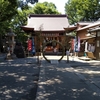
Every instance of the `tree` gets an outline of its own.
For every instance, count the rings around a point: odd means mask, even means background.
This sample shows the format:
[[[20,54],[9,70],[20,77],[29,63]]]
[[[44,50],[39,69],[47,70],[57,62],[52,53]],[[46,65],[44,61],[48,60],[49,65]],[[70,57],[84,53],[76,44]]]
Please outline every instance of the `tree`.
[[[31,3],[29,4],[34,4],[38,2],[38,0],[18,0],[19,8],[20,6],[21,10],[24,10],[29,8],[28,4]]]
[[[1,26],[0,30],[0,34],[5,34],[7,31],[9,27],[14,27],[12,28],[16,29],[16,23],[17,25],[17,26],[22,25],[24,23],[25,24],[27,16],[29,16],[25,13],[30,9],[30,6],[28,6],[28,3],[34,4],[34,3],[39,1],[37,0],[26,0],[24,3],[24,0],[0,0],[0,26]],[[18,8],[23,8],[23,9],[19,11]],[[13,21],[13,26],[12,24]],[[20,19],[22,20],[19,20]]]
[[[17,6],[18,8],[17,4],[17,0],[0,0],[0,26],[1,26],[0,30],[0,34],[3,33],[4,33],[6,28],[9,27],[9,22],[12,18],[17,12]]]
[[[17,12],[17,0],[0,0],[0,51],[3,51],[2,38],[2,34],[6,33],[6,31],[9,26],[9,24],[12,18]]]
[[[100,16],[100,4],[99,0],[91,0],[93,1],[89,0],[84,0],[84,3],[83,0],[70,0],[65,4],[65,8],[66,14],[67,14],[71,24],[73,24],[79,21],[94,21],[98,20],[98,19]]]
[[[41,3],[37,3],[33,8],[33,13],[36,14],[60,14],[57,10],[55,4],[54,4],[50,2],[51,3],[45,2]]]
[[[17,18],[20,18],[21,17],[21,19],[23,19],[22,21],[26,21],[25,22],[27,21],[25,20],[27,16],[26,15],[24,19],[24,17],[23,18],[20,16],[20,17],[18,16],[21,15],[21,12],[19,15],[18,9],[20,7],[23,11],[24,12],[24,8],[26,10],[31,8],[28,6],[28,3],[34,4],[34,3],[39,1],[37,0],[26,0],[24,3],[24,0],[0,0],[0,52],[3,45],[2,44],[2,35],[6,33],[7,33],[7,31],[10,27],[16,29],[16,26],[18,30],[19,25],[23,25],[21,23],[23,22],[20,21],[18,22],[19,19]],[[24,22],[22,23],[26,24]],[[22,14],[24,15],[24,13]],[[16,32],[18,32],[17,30]],[[20,28],[19,29],[20,31]]]
[[[25,8],[25,10],[30,8],[28,5],[28,3],[34,4],[34,3],[39,1],[37,0],[26,0],[24,3],[24,0],[0,0],[0,28],[1,26],[0,30],[0,34],[2,34],[6,33],[6,31],[9,26],[10,21],[14,18],[12,17],[18,15],[18,13],[17,12],[19,7],[24,10]]]

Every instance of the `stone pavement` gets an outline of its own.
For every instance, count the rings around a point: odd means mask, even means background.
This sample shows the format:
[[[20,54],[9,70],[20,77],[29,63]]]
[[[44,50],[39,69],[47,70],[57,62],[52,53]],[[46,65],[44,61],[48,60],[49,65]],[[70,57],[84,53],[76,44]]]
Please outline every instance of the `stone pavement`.
[[[74,61],[70,61],[69,65],[72,67],[73,67],[74,72],[83,80],[90,86],[91,86],[92,89],[98,93],[100,93],[100,61],[94,60],[87,61],[81,60],[79,60],[76,56]],[[72,59],[71,57],[70,59]]]
[[[6,57],[6,54],[4,53],[0,53],[0,62],[4,61]]]
[[[11,60],[8,61],[2,60],[3,56],[1,56],[0,61],[0,100],[96,100],[100,100],[100,80],[99,76],[100,72],[100,66],[99,61],[92,60],[88,61],[81,60],[76,57],[72,58],[73,57],[68,58],[70,59],[69,63],[66,63],[66,55],[60,63],[58,63],[56,59],[60,58],[59,57],[51,56],[47,58],[50,58],[52,63],[50,63],[46,62],[41,56],[42,61],[41,62],[41,66],[37,65],[35,57],[26,58]],[[38,83],[38,92],[37,89],[37,81]],[[39,78],[39,83],[38,80],[38,76]],[[40,74],[39,76],[39,72],[40,70]],[[36,94],[37,91],[37,96]]]
[[[36,60],[36,58],[35,57],[31,57],[29,58],[23,58],[11,60],[5,61],[5,60],[1,62],[0,63],[0,100],[35,100],[37,88],[37,84],[39,75],[39,65],[37,65]]]
[[[36,100],[100,100],[100,90],[99,85],[98,87],[100,81],[99,76],[99,61],[93,61],[95,60],[89,61],[84,61],[80,60],[76,57],[74,57],[74,59],[70,57],[70,62],[68,63],[66,63],[66,55],[60,63],[57,63],[57,61],[53,62],[52,64],[47,62],[43,59],[42,62],[40,69],[40,75],[38,84],[38,88]],[[56,57],[56,58],[52,56],[53,57],[49,58],[54,60],[59,57]],[[98,77],[98,81],[97,79]],[[98,84],[95,84],[96,83]]]

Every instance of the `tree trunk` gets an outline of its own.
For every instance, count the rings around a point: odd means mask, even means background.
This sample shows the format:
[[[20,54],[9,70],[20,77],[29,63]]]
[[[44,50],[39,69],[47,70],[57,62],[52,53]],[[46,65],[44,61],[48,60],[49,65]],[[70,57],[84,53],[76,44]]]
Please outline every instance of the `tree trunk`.
[[[0,52],[3,52],[3,46],[2,39],[2,35],[0,33]]]

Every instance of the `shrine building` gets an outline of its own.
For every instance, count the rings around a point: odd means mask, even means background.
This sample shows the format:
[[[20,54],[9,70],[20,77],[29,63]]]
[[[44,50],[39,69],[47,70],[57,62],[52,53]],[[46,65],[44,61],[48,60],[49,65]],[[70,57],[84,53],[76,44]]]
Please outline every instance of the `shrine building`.
[[[36,35],[39,33],[41,33],[40,38],[41,36],[42,41],[43,42],[41,42],[39,47],[41,47],[41,44],[46,42],[49,41],[55,40],[63,44],[64,43],[64,39],[66,31],[65,28],[68,28],[69,24],[67,15],[63,14],[65,15],[55,15],[49,14],[51,15],[47,14],[46,15],[44,14],[30,14],[28,17],[27,25],[23,26],[22,27],[23,30],[27,33],[31,33],[34,38],[35,42],[36,45],[37,40],[38,42]],[[49,51],[52,51],[52,44],[48,44],[47,49],[45,50]],[[57,44],[56,47],[59,51],[61,48],[60,49],[59,44]]]

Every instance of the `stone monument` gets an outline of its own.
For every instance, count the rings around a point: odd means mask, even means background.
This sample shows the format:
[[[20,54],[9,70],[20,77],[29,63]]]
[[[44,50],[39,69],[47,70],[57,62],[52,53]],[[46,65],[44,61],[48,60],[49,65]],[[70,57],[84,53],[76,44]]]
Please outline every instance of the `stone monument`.
[[[7,39],[6,43],[7,45],[7,52],[6,59],[11,59],[16,58],[15,54],[13,53],[15,45],[15,35],[16,37],[15,33],[13,33],[12,29],[9,29],[9,31],[6,35]]]

